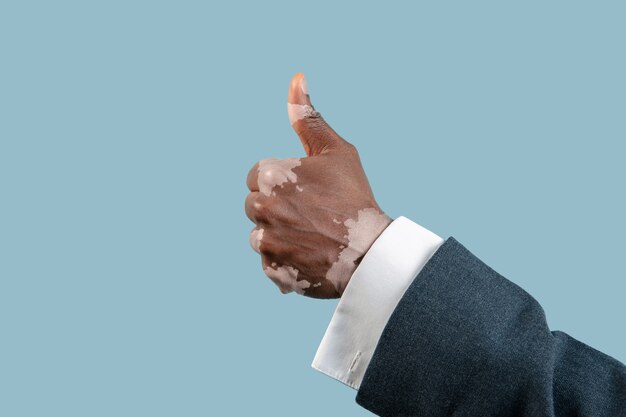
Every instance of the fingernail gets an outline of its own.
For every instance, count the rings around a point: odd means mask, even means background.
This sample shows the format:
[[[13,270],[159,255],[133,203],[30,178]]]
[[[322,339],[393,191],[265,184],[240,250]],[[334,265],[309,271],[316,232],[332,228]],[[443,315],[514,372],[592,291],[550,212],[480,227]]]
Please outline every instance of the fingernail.
[[[300,87],[303,94],[307,95],[308,93],[307,88],[307,84],[306,79],[303,74],[300,83]]]
[[[299,72],[295,74],[292,78],[289,91],[288,102],[294,104],[308,104],[307,97],[307,90],[306,81],[303,74]]]

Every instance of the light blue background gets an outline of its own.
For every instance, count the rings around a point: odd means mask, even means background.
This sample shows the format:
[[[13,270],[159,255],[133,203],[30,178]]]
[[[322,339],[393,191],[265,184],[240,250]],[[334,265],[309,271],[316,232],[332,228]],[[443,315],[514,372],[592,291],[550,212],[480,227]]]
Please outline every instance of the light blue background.
[[[252,226],[243,213],[246,173],[257,159],[304,155],[285,113],[289,78],[298,70],[306,73],[313,102],[340,134],[357,145],[380,205],[392,216],[405,215],[444,237],[454,236],[495,269],[528,290],[543,304],[551,325],[621,360],[626,361],[624,244],[626,201],[624,197],[626,114],[624,2],[449,3],[433,5],[233,2],[218,7],[210,2],[3,2],[0,6],[0,416],[67,416],[369,415],[352,401],[356,392],[309,368],[336,302],[281,295],[261,271],[259,258],[249,247],[248,234]]]

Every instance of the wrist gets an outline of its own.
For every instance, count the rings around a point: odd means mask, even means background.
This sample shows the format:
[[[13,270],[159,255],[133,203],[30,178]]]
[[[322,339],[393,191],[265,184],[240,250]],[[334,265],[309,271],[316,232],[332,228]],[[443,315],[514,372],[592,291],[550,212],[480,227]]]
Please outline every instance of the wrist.
[[[356,218],[348,220],[344,223],[348,228],[346,237],[348,242],[348,246],[342,247],[338,259],[327,273],[327,277],[338,283],[337,287],[337,291],[340,297],[345,290],[353,274],[373,244],[384,231],[393,221],[390,217],[380,210],[375,208],[360,209]]]

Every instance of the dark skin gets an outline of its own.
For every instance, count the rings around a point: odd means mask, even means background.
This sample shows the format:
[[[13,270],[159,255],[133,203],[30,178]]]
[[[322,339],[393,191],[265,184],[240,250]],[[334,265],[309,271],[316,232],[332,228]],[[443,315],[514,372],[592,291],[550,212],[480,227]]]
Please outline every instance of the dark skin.
[[[308,157],[283,160],[264,160],[254,165],[247,176],[247,185],[250,190],[245,203],[246,214],[256,225],[251,234],[251,245],[261,254],[263,270],[279,287],[283,293],[293,291],[315,298],[336,298],[341,296],[352,274],[371,245],[392,220],[382,212],[376,202],[364,171],[356,148],[338,135],[312,106],[303,74],[299,73],[292,78],[288,99],[290,120],[304,147]]]

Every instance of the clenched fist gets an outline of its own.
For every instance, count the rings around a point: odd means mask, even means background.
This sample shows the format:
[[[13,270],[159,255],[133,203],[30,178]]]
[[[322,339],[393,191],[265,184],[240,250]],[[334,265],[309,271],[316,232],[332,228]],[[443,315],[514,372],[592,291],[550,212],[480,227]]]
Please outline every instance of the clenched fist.
[[[301,141],[308,156],[302,158],[266,159],[255,164],[248,174],[247,183],[250,190],[245,203],[246,214],[256,225],[250,236],[251,246],[262,256],[262,266],[265,273],[283,293],[294,292],[317,298],[333,298],[341,296],[352,274],[371,245],[392,220],[377,205],[355,147],[339,136],[324,120],[311,104],[303,74],[299,73],[292,78],[288,98],[288,112],[290,121]]]

